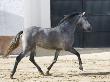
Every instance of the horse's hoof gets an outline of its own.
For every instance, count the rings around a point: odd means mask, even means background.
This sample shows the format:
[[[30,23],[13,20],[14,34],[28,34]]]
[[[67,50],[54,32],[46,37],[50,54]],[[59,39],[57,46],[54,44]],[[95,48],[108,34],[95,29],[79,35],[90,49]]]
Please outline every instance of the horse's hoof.
[[[51,76],[51,75],[48,70],[46,73],[46,76]]]
[[[13,79],[13,75],[10,75],[10,78]]]
[[[83,71],[83,67],[81,66],[78,68]]]
[[[44,76],[44,73],[43,72],[39,72],[41,73],[39,74]]]

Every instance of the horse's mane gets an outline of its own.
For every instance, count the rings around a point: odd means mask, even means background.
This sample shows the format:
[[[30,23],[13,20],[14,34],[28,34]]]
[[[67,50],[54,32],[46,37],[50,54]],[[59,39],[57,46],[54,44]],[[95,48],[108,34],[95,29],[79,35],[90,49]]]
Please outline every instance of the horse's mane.
[[[64,16],[64,18],[60,20],[59,24],[58,25],[65,21],[67,19],[75,16],[80,14],[80,12],[75,12],[77,13],[74,13]]]

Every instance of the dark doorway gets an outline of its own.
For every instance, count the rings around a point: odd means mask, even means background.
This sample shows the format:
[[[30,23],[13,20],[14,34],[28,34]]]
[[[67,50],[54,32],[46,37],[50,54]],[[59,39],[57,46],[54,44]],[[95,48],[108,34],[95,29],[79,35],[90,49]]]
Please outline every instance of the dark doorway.
[[[110,0],[51,0],[51,21],[52,27],[56,26],[58,23],[63,17],[65,15],[69,14],[73,12],[80,12],[85,11],[86,13],[86,15],[93,28],[93,31],[91,32],[85,32],[78,29],[77,28],[75,40],[75,45],[73,46],[78,47],[110,47],[110,37],[109,39],[110,35]]]

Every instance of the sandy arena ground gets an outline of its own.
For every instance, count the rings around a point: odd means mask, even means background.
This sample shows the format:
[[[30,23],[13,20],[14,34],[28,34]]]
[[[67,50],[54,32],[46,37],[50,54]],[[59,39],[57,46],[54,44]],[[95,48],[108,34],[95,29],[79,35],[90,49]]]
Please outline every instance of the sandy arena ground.
[[[4,59],[0,57],[0,82],[110,82],[110,48],[98,48],[91,49],[93,48],[85,49],[79,49],[79,48],[77,49],[81,55],[82,61],[83,63],[84,71],[80,71],[78,67],[79,67],[77,58],[76,56],[66,52],[61,52],[61,53],[56,64],[53,67],[50,72],[52,74],[49,76],[45,76],[39,75],[39,74],[35,66],[29,61],[29,57],[26,57],[19,63],[17,71],[14,76],[15,79],[10,79],[10,73],[14,65],[15,59],[16,56],[9,56],[9,58],[8,59]],[[53,55],[51,56],[47,56],[35,57],[36,62],[40,65],[43,71],[46,72],[47,69],[45,69],[49,66],[53,59]],[[44,54],[48,54],[50,52],[48,52]]]

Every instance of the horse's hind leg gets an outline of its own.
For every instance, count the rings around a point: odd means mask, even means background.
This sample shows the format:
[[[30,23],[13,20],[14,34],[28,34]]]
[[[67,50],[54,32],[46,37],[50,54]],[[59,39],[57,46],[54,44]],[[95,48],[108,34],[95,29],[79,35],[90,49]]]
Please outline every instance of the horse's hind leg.
[[[35,50],[32,50],[30,55],[30,59],[29,59],[37,68],[40,73],[40,74],[44,75],[44,74],[39,65],[35,62],[34,57],[36,54]]]
[[[53,62],[51,64],[47,69],[48,69],[46,73],[46,75],[49,75],[49,72],[52,67],[56,62],[60,52],[60,50],[56,50]]]
[[[11,74],[10,77],[12,80],[13,78],[14,73],[15,74],[17,66],[18,66],[18,64],[25,55],[25,54],[21,52],[16,58],[15,64]]]
[[[70,48],[69,50],[66,50],[74,54],[78,57],[79,63],[79,69],[82,70],[83,70],[82,61],[80,55],[74,48]]]

